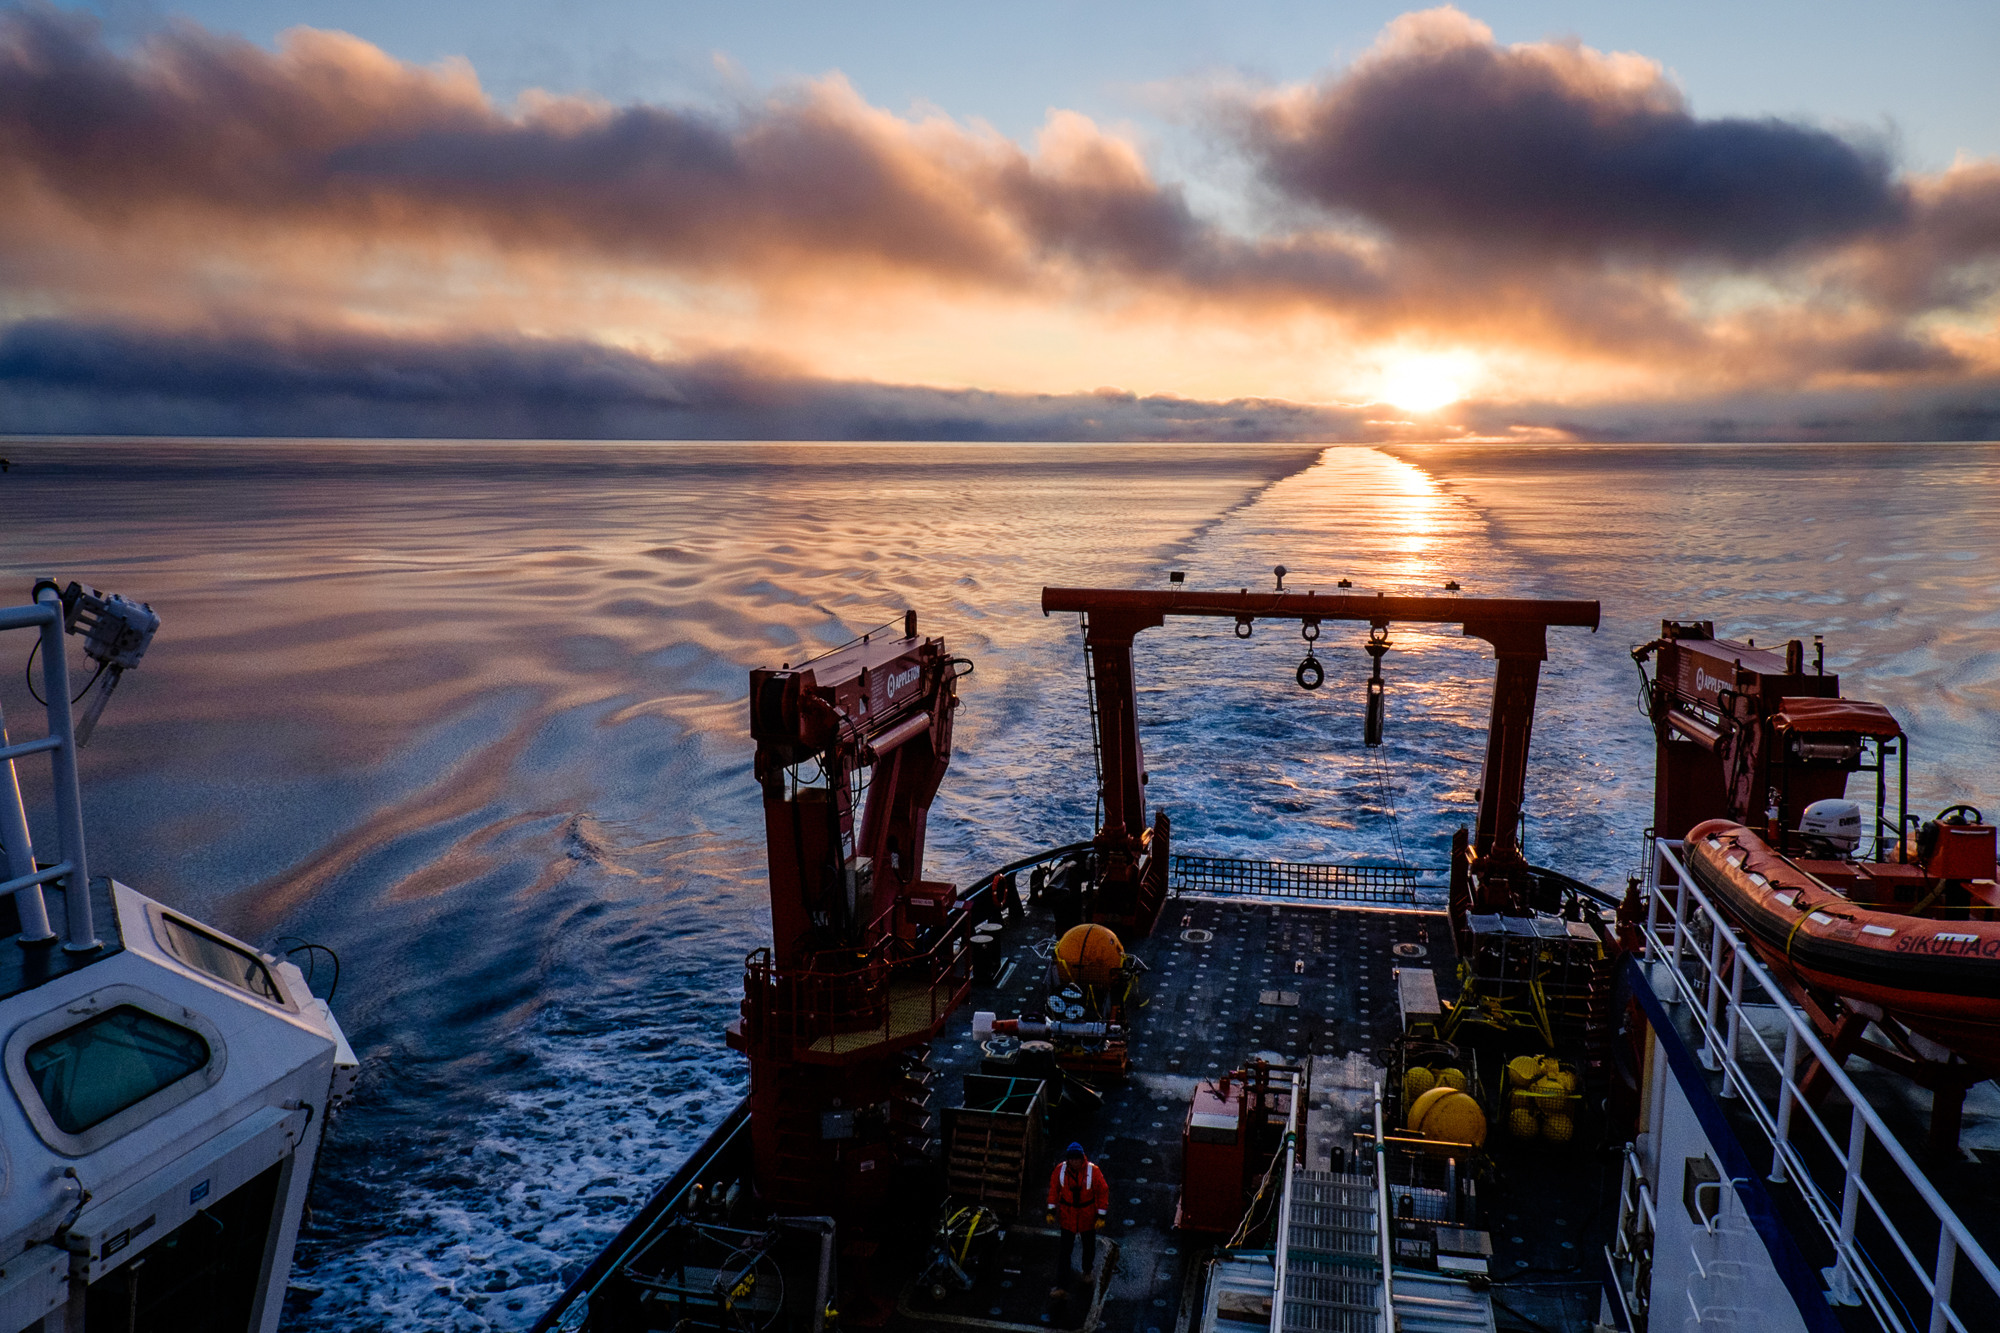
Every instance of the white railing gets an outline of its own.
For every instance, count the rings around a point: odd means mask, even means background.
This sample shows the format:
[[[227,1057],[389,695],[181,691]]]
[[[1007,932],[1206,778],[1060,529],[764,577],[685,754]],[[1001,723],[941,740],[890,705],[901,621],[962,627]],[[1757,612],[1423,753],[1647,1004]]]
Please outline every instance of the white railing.
[[[1619,1196],[1619,1216],[1611,1244],[1604,1247],[1606,1263],[1625,1316],[1624,1327],[1643,1328],[1650,1294],[1644,1257],[1650,1254],[1657,1229],[1657,1213],[1644,1167],[1632,1145],[1625,1146]]]
[[[64,886],[68,952],[85,953],[99,948],[90,898],[90,875],[84,836],[72,705],[65,653],[65,611],[53,583],[40,583],[34,604],[0,609],[0,631],[31,628],[40,635],[43,694],[48,721],[45,737],[14,744],[8,734],[4,714],[0,714],[0,840],[6,843],[4,868],[0,868],[0,893],[13,895],[21,926],[18,942],[24,946],[53,940],[42,886],[60,881]],[[51,760],[51,794],[61,852],[59,861],[45,869],[38,868],[18,782],[15,759],[46,752]]]
[[[1377,1249],[1380,1277],[1381,1325],[1382,1333],[1395,1333],[1396,1326],[1392,1272],[1394,1252],[1388,1198],[1388,1170],[1384,1132],[1383,1089],[1380,1080],[1375,1080],[1372,1090],[1375,1156]]]
[[[1296,1071],[1291,1074],[1290,1107],[1281,1151],[1282,1189],[1273,1246],[1274,1253],[1273,1324],[1280,1327],[1284,1324],[1296,1163],[1298,1144],[1302,1141],[1307,1094],[1303,1074]]]
[[[2000,1304],[2000,1270],[1820,1040],[1816,1031],[1683,866],[1680,843],[1656,839],[1648,863],[1648,909],[1644,930],[1650,972],[1671,978],[1675,993],[1668,999],[1686,1003],[1704,1067],[1723,1074],[1721,1096],[1740,1099],[1771,1148],[1770,1181],[1794,1184],[1837,1255],[1837,1263],[1823,1273],[1835,1302],[1866,1307],[1883,1330],[1974,1333],[1953,1303],[1953,1286],[1962,1259],[1986,1286],[1988,1298]],[[1898,1222],[1863,1176],[1872,1153],[1887,1156],[1925,1211]],[[1801,1063],[1813,1059],[1853,1110],[1846,1134],[1837,1134],[1800,1088]],[[1792,1139],[1802,1114],[1832,1155],[1835,1180],[1830,1189],[1816,1178]],[[1924,1294],[1929,1318],[1920,1325],[1891,1287],[1898,1264]],[[1744,1011],[1752,1005],[1775,1012],[1784,1029],[1779,1051]],[[1895,1252],[1865,1243],[1858,1230],[1864,1204]],[[1921,1234],[1913,1241],[1908,1233],[1913,1222]],[[1935,1247],[1924,1237],[1935,1227]]]

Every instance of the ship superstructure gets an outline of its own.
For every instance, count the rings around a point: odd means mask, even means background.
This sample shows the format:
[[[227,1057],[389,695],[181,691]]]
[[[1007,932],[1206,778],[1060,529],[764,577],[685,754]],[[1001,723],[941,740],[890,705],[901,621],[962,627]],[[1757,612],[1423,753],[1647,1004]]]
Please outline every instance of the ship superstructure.
[[[88,728],[73,724],[64,634],[78,633],[101,670],[83,723],[94,726],[118,674],[137,666],[158,620],[145,605],[44,580],[29,604],[0,610],[1,643],[35,644],[47,721],[44,734],[21,739],[0,718],[0,836],[7,867],[1,895],[0,1048],[6,1083],[0,1111],[0,1330],[206,1330],[269,1333],[277,1328],[315,1160],[330,1116],[352,1087],[358,1063],[330,1009],[294,963],[253,948],[91,869],[76,773],[76,752]],[[49,764],[44,839],[36,840],[16,764],[41,759]]]

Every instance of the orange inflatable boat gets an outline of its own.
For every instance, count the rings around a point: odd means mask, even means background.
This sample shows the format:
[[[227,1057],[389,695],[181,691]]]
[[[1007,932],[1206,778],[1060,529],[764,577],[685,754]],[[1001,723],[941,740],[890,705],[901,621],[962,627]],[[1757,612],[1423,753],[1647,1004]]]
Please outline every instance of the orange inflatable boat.
[[[1820,992],[1874,1006],[1907,1027],[1977,1063],[2000,1069],[2000,894],[1992,883],[1992,827],[1962,824],[1985,846],[1985,879],[1932,874],[1943,866],[1918,864],[1796,860],[1774,851],[1757,833],[1733,821],[1711,820],[1694,827],[1684,843],[1686,865],[1704,890],[1741,926],[1756,953],[1770,965]]]

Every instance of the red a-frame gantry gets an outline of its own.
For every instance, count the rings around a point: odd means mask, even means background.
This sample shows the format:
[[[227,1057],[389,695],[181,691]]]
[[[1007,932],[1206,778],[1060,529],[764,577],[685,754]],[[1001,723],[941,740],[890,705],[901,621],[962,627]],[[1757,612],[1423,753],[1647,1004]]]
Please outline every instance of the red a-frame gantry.
[[[1524,910],[1514,871],[1526,867],[1516,839],[1541,663],[1547,658],[1546,631],[1550,626],[1599,627],[1600,607],[1597,601],[1299,593],[1043,588],[1042,611],[1082,613],[1095,682],[1103,823],[1096,835],[1097,880],[1096,919],[1117,927],[1149,931],[1165,894],[1170,823],[1163,811],[1148,830],[1143,787],[1145,768],[1135,709],[1132,645],[1138,632],[1163,625],[1167,615],[1226,618],[1248,627],[1260,618],[1294,619],[1309,627],[1328,621],[1362,622],[1381,630],[1394,623],[1460,624],[1464,636],[1484,639],[1494,647],[1497,665],[1486,754],[1480,782],[1477,819],[1466,860],[1452,867],[1454,913]]]

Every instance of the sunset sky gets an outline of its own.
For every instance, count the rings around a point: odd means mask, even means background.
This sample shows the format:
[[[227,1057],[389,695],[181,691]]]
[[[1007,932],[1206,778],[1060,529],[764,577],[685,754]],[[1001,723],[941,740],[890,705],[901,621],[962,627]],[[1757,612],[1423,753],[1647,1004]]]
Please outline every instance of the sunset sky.
[[[1052,439],[1965,439],[2000,434],[2000,10],[1991,4],[1498,4],[1462,10],[1290,4],[526,3],[208,0],[168,9],[120,0],[91,8],[0,7],[0,432]]]

